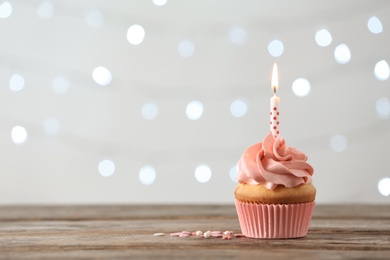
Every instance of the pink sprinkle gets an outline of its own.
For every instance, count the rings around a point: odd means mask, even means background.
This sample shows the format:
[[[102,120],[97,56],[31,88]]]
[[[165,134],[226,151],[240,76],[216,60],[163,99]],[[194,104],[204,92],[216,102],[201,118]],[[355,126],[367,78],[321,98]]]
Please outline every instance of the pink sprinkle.
[[[180,233],[185,234],[189,234],[190,236],[191,232],[187,231],[183,231]]]
[[[191,232],[192,237],[193,236],[196,236],[196,232]]]
[[[223,232],[219,231],[213,231],[210,233],[215,234],[221,234]]]
[[[222,237],[222,234],[220,233],[211,233],[211,236],[214,237]]]
[[[187,237],[191,235],[184,233],[182,233],[178,236],[181,237]]]
[[[235,234],[235,237],[247,237],[243,234]]]
[[[182,233],[180,232],[175,232],[177,233],[172,233],[169,235],[176,237],[177,237]]]
[[[222,239],[228,239],[228,240],[232,239],[232,235],[230,234],[226,234],[228,235],[224,235],[223,234]]]

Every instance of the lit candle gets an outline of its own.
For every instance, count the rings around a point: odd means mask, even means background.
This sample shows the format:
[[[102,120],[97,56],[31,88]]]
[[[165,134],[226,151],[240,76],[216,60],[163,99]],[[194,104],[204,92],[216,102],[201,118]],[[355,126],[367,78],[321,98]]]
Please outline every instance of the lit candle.
[[[279,135],[279,105],[280,99],[276,94],[276,92],[278,88],[278,74],[277,67],[276,63],[274,63],[272,75],[272,87],[274,95],[273,96],[270,100],[270,131],[276,139]]]

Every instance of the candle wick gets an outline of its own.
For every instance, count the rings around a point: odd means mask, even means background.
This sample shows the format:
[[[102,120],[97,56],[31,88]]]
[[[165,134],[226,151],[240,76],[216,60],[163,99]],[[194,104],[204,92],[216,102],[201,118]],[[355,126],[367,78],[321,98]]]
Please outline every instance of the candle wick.
[[[274,95],[276,95],[276,87],[274,86],[273,85]]]

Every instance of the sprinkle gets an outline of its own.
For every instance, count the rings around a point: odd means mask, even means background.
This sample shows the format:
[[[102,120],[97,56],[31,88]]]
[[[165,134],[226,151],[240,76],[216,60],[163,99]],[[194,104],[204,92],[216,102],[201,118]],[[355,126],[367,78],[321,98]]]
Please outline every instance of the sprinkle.
[[[197,234],[195,235],[199,237],[203,235],[203,232],[201,231],[196,231],[195,233]]]
[[[163,233],[155,233],[154,236],[163,236],[165,234]]]
[[[232,235],[230,234],[224,234],[222,237],[222,239],[228,239],[228,240],[232,239]]]
[[[187,238],[185,237],[193,236],[202,237],[207,239],[214,238],[221,238],[225,240],[230,240],[234,238],[235,237],[239,238],[242,237],[246,237],[246,236],[240,233],[235,235],[233,231],[231,231],[227,230],[222,232],[217,230],[211,231],[209,230],[203,233],[203,232],[199,230],[197,231],[187,231],[183,230],[185,231],[171,233],[170,235],[174,237]],[[153,235],[158,236],[162,236],[165,234],[163,233],[156,233]]]

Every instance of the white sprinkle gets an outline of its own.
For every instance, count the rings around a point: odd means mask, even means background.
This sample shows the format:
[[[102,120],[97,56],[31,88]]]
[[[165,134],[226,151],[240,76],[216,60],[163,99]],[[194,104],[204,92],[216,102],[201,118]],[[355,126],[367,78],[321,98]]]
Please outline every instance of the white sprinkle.
[[[206,231],[208,232],[205,232],[203,236],[205,237],[203,238],[207,238],[207,239],[211,237],[211,231]]]
[[[154,236],[163,236],[165,234],[163,233],[155,233]]]
[[[196,236],[200,237],[201,236],[203,235],[203,232],[201,231],[196,231]]]

